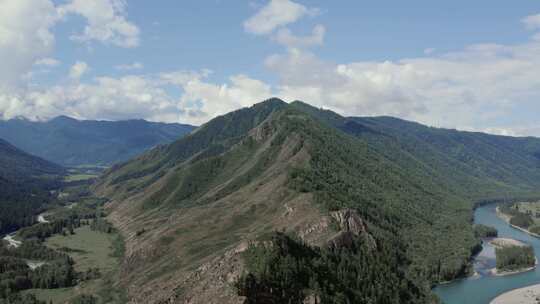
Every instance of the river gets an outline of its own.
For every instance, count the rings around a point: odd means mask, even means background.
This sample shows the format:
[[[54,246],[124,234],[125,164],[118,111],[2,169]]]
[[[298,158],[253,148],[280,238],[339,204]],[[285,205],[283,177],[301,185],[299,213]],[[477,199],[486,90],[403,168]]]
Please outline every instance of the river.
[[[487,304],[495,297],[507,291],[518,288],[540,283],[540,267],[528,272],[506,276],[495,276],[489,275],[487,270],[494,267],[495,263],[494,250],[491,245],[484,243],[484,247],[482,251],[475,260],[474,266],[475,270],[479,275],[447,284],[441,285],[435,288],[434,292],[442,299],[445,304]],[[496,206],[493,204],[477,208],[475,212],[474,221],[478,224],[482,224],[494,227],[498,230],[499,237],[515,239],[524,242],[533,246],[537,259],[540,260],[540,239],[536,238],[510,226],[496,215]]]

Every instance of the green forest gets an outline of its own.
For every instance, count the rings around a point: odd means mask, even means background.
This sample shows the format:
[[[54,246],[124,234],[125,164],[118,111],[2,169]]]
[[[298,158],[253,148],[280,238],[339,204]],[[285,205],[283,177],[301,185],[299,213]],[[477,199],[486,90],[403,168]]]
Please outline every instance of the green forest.
[[[377,243],[377,248],[373,248],[361,238],[356,238],[350,248],[325,248],[311,247],[295,237],[276,232],[269,240],[250,247],[244,254],[248,273],[239,279],[236,285],[239,295],[247,297],[247,304],[266,303],[303,303],[307,299],[313,299],[318,303],[340,304],[347,303],[430,303],[430,296],[426,293],[409,278],[404,270],[404,263],[407,259],[403,250],[397,242]]]
[[[475,225],[474,224],[473,230],[474,228],[474,234],[476,238],[481,238],[479,239],[486,238],[493,238],[498,236],[498,232],[496,228],[490,226],[479,224]]]
[[[533,248],[530,246],[508,246],[506,247],[501,247],[496,248],[496,263],[498,271],[514,271],[526,268],[533,267],[536,261]]]
[[[0,234],[8,233],[23,227],[31,225],[36,222],[36,215],[48,205],[54,201],[54,196],[51,191],[60,187],[62,177],[65,171],[62,167],[26,153],[9,144],[0,138]]]

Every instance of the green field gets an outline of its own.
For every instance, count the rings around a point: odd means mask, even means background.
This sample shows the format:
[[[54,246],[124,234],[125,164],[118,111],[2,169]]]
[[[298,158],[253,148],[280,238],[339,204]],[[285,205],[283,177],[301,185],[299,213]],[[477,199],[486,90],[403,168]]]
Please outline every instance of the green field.
[[[59,250],[69,248],[69,254],[75,262],[75,271],[82,272],[90,268],[99,268],[102,274],[102,278],[94,280],[83,282],[77,286],[69,288],[55,289],[36,289],[28,290],[23,293],[32,293],[39,299],[48,303],[61,304],[65,303],[76,296],[82,294],[90,294],[98,296],[101,300],[100,303],[123,303],[123,296],[115,290],[112,282],[117,281],[116,277],[120,258],[123,245],[117,233],[108,234],[90,230],[90,226],[83,226],[76,229],[74,235],[66,235],[68,236],[57,235],[50,238],[46,241],[46,245],[52,248]]]
[[[86,180],[90,179],[95,178],[99,175],[95,174],[72,174],[67,176],[66,176],[64,180],[67,182],[71,182],[78,181]]]
[[[75,269],[80,272],[85,271],[89,268],[93,268],[98,267],[104,273],[115,269],[118,259],[112,256],[113,250],[112,245],[115,235],[92,231],[89,226],[83,226],[75,230],[75,235],[61,236],[63,235],[56,235],[46,240],[47,246],[58,250],[65,247],[74,250],[68,254],[75,260]]]
[[[22,292],[22,294],[33,294],[40,300],[44,301],[48,303],[60,304],[69,303],[69,301],[75,297],[80,294],[92,294],[97,293],[100,288],[102,284],[99,279],[91,282],[85,282],[76,287],[55,289],[33,289],[27,290]]]

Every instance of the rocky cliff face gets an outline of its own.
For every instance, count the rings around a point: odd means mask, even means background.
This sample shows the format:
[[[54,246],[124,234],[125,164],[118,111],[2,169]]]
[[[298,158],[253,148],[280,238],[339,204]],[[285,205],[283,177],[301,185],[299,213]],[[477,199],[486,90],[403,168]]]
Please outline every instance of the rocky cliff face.
[[[358,212],[352,209],[344,209],[330,213],[332,219],[336,221],[340,231],[328,241],[328,246],[334,248],[346,247],[350,248],[353,246],[355,238],[361,238],[368,244],[369,248],[376,249],[376,243],[372,236],[368,233],[366,225],[358,213]]]

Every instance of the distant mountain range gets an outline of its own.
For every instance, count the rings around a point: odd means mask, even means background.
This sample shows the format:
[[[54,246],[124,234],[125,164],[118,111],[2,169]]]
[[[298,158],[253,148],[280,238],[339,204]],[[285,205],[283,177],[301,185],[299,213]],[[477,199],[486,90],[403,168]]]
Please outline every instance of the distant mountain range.
[[[13,119],[5,121],[0,121],[0,137],[10,142],[24,151],[65,166],[92,165],[109,165],[129,159],[157,145],[169,143],[192,131],[195,127],[190,125],[158,123],[143,120],[109,121],[78,120],[64,116],[60,116],[49,121],[41,122],[30,121],[25,119]]]
[[[540,197],[540,139],[508,137],[428,127],[420,124],[390,117],[346,117],[299,102],[288,104],[278,99],[270,100],[215,118],[192,133],[170,144],[158,147],[107,171],[94,187],[96,192],[113,200],[110,217],[126,237],[129,252],[125,260],[123,272],[130,299],[142,303],[184,302],[203,303],[435,303],[430,287],[434,283],[453,279],[467,273],[471,256],[478,248],[480,241],[474,237],[471,224],[474,203],[488,200]],[[284,231],[301,239],[282,234],[274,231]]]

